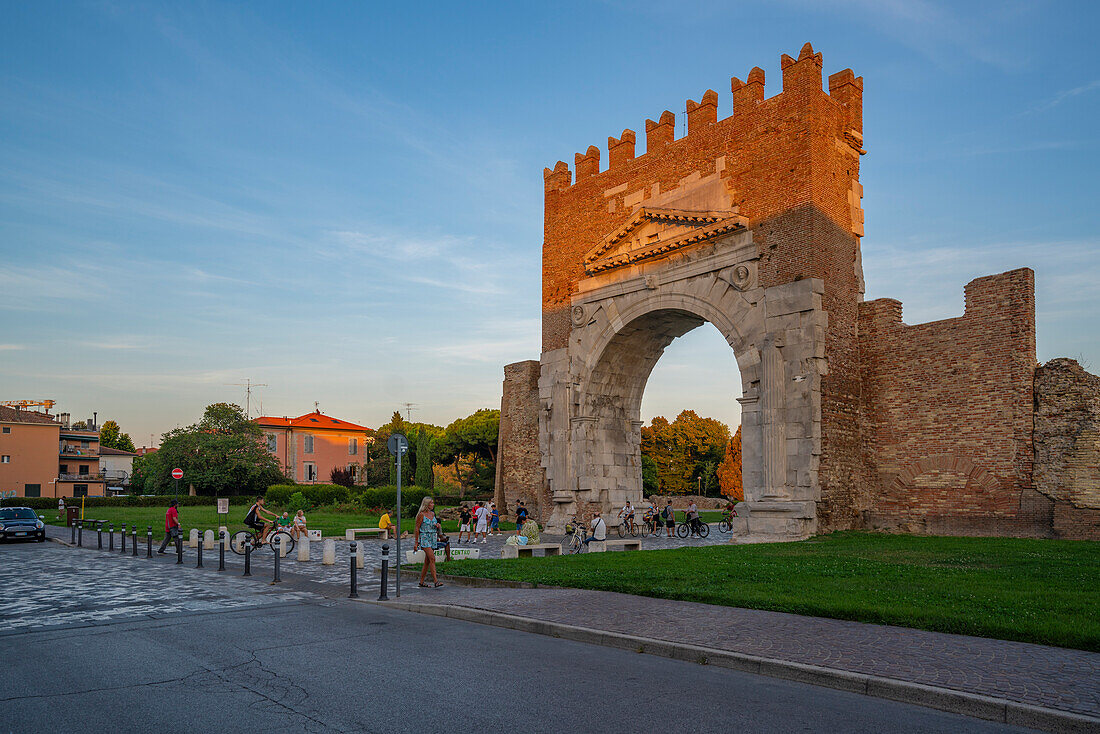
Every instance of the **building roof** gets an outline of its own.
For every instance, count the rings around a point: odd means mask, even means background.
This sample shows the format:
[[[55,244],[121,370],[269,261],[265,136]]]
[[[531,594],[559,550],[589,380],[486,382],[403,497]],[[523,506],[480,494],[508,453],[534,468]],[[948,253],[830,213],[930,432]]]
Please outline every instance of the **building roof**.
[[[367,427],[328,416],[318,411],[314,411],[295,418],[266,416],[257,418],[256,422],[262,427],[279,428],[301,428],[315,430],[368,431]]]
[[[126,456],[135,457],[139,455],[136,453],[130,452],[109,447],[99,446],[99,454],[102,456]]]
[[[0,406],[0,422],[7,422],[37,424],[46,424],[59,425],[54,417],[45,414],[32,411],[20,410],[4,406]]]

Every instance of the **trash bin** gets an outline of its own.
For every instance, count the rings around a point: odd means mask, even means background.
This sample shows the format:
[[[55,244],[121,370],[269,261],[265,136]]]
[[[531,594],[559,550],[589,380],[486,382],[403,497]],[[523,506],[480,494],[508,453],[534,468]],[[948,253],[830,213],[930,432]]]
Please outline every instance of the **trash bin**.
[[[65,508],[66,522],[66,526],[72,526],[79,518],[79,508],[74,506],[69,506]]]

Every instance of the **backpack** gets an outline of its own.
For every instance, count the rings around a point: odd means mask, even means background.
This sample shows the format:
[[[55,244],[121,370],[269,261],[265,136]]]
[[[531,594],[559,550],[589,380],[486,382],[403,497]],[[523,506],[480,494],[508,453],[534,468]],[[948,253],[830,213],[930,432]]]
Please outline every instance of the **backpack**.
[[[661,512],[661,516],[666,520],[670,519],[670,513],[669,508],[667,505]]]

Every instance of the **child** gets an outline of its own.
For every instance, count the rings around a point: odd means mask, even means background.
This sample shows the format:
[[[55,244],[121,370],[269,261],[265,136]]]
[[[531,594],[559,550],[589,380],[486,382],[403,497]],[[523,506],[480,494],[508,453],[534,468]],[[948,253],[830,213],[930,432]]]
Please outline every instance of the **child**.
[[[500,515],[495,503],[491,503],[490,506],[491,511],[490,522],[491,532],[496,535],[500,535],[499,525]]]
[[[464,532],[468,540],[472,539],[471,526],[471,514],[468,508],[464,504],[461,508],[460,517],[460,529],[458,538],[458,542],[461,544]]]

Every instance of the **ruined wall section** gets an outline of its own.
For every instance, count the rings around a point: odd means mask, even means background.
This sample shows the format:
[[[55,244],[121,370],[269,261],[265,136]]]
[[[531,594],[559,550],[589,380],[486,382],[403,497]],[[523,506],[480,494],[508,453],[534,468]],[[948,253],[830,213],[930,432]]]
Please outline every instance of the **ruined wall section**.
[[[1045,534],[1051,506],[1032,489],[1035,348],[1034,273],[1026,268],[977,279],[966,285],[966,308],[962,317],[911,326],[903,323],[901,302],[883,298],[860,305],[860,340],[863,394],[864,457],[876,489],[874,502],[864,513],[869,525],[915,532],[966,534]]]
[[[1087,372],[1075,360],[1062,358],[1053,360],[1037,368],[1035,375],[1035,449],[1034,488],[1052,502],[1051,533],[1058,538],[1100,540],[1100,378]]]
[[[626,221],[638,205],[697,179],[717,174],[750,227],[759,250],[759,282],[766,287],[817,277],[825,282],[823,305],[829,316],[826,350],[828,372],[822,381],[822,453],[819,466],[821,500],[818,507],[821,529],[852,527],[859,522],[855,509],[868,505],[864,470],[860,461],[857,308],[863,288],[858,242],[863,233],[862,190],[858,182],[862,137],[862,81],[849,69],[829,77],[829,93],[823,92],[822,58],[806,43],[797,59],[782,56],[782,93],[765,100],[763,70],[754,67],[745,81],[731,79],[732,116],[718,120],[719,95],[710,89],[698,101],[687,101],[687,135],[675,140],[675,117],[670,111],[645,124],[646,154],[635,156],[636,135],[631,129],[608,141],[610,168],[600,172],[600,151],[594,145],[575,157],[576,182],[564,161],[545,171],[545,215],[543,261],[543,350],[565,348],[570,332],[569,301],[577,281],[584,277],[583,255]]]
[[[523,500],[538,518],[540,506],[549,506],[549,499],[545,492],[543,471],[540,465],[538,412],[539,408],[539,385],[540,363],[534,359],[506,365],[503,387],[496,468],[495,501],[501,514],[514,515],[517,501]]]

